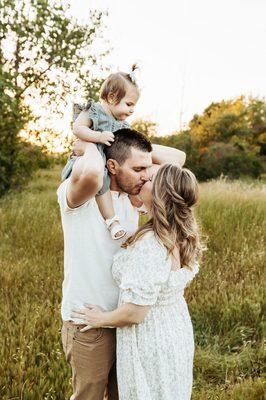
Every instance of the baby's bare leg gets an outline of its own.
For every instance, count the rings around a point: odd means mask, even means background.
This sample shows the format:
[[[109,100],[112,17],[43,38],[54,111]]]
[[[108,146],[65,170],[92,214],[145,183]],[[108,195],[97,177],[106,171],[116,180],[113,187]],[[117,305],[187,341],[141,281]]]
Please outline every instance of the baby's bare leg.
[[[113,201],[112,199],[110,190],[108,190],[108,191],[101,195],[96,196],[96,200],[101,214],[106,221],[106,219],[110,219],[115,216],[115,211],[113,205]]]
[[[101,214],[105,220],[109,220],[113,218],[115,216],[115,212],[113,204],[113,202],[110,190],[107,191],[107,192],[101,195],[96,196],[96,201],[98,205]],[[122,229],[115,233],[115,238],[117,238],[121,237],[125,234],[125,230]],[[119,225],[119,221],[115,221],[111,223],[110,228],[113,226]]]

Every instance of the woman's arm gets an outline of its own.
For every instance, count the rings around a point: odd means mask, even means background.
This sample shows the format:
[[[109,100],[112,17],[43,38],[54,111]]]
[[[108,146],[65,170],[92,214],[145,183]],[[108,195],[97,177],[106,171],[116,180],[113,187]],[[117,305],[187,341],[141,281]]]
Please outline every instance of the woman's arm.
[[[109,312],[105,311],[99,307],[93,305],[87,304],[84,309],[80,310],[73,310],[71,317],[84,320],[84,323],[88,325],[93,328],[106,327],[121,327],[134,324],[142,323],[149,310],[150,306],[142,306],[130,303],[125,303],[116,309]]]
[[[73,132],[75,136],[79,139],[88,142],[97,143],[101,143],[110,146],[111,144],[114,140],[114,134],[111,132],[103,131],[105,132],[95,131],[91,129],[92,125],[92,120],[88,117],[88,112],[84,111],[82,111],[78,116],[73,125]]]
[[[168,163],[173,164],[178,164],[181,168],[184,164],[186,159],[186,153],[182,151],[175,148],[170,147],[156,144],[152,144],[152,160],[154,164],[158,164],[160,165]]]
[[[127,325],[138,324],[144,321],[144,319],[148,312],[150,307],[148,306],[142,306],[130,303],[125,303],[113,311],[109,312],[105,312],[104,321],[104,326],[122,327]]]

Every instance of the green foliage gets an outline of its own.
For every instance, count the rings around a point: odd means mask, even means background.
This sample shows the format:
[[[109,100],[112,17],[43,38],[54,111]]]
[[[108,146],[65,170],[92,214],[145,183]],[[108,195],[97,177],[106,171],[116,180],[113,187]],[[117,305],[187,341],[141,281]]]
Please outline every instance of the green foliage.
[[[215,178],[223,174],[231,178],[239,178],[242,176],[250,176],[254,178],[258,178],[262,172],[263,168],[258,156],[254,156],[252,153],[242,150],[230,143],[223,143],[215,143],[203,150],[197,161],[196,171],[198,179],[202,180]],[[189,160],[192,161],[190,166],[193,170],[193,160]]]
[[[200,273],[185,293],[193,322],[196,345],[194,368],[194,379],[193,400],[264,400],[265,386],[261,377],[264,363],[263,339],[265,332],[263,317],[265,313],[265,289],[264,278],[266,225],[264,216],[266,211],[265,189],[259,181],[253,183],[231,182],[221,180],[200,184],[200,201],[196,211],[204,233],[208,238],[208,250],[201,264]],[[55,192],[59,179],[61,167],[50,171],[42,171],[22,193],[12,193],[0,200],[0,278],[2,283],[0,289],[1,302],[0,317],[0,398],[6,400],[13,398],[22,398],[26,400],[38,400],[45,399],[64,400],[71,395],[70,369],[64,358],[60,337],[61,319],[60,315],[61,285],[63,277],[63,240],[59,212]]]
[[[187,160],[186,164],[188,168],[192,169],[200,180],[205,180],[218,177],[223,174],[231,178],[238,178],[242,176],[250,176],[256,178],[260,176],[264,171],[266,148],[266,102],[261,99],[240,97],[234,100],[223,101],[219,103],[214,103],[205,109],[202,115],[195,115],[189,125],[189,129],[184,132],[165,137],[152,137],[153,143],[159,143],[178,148],[186,152],[187,156]]]
[[[2,0],[0,15],[0,137],[0,196],[21,179],[30,174],[29,166],[33,165],[30,161],[25,169],[25,163],[21,162],[20,152],[22,148],[19,133],[22,129],[27,128],[27,124],[34,119],[29,104],[37,96],[46,96],[48,106],[56,110],[56,104],[62,103],[70,88],[88,94],[93,97],[98,89],[99,80],[94,80],[90,70],[97,60],[91,50],[91,46],[96,37],[101,33],[102,13],[98,12],[91,12],[88,16],[88,24],[79,25],[69,14],[69,2],[58,0]],[[100,53],[98,60],[104,55]]]
[[[247,99],[242,96],[232,100],[222,101],[219,103],[213,103],[208,107],[205,110],[202,115],[195,115],[189,125],[189,131],[195,143],[199,143],[201,147],[206,146],[213,142],[219,142],[230,143],[236,137],[241,141],[243,146],[245,145],[254,146],[254,152],[260,152],[255,147],[259,145],[258,138],[261,134],[266,132],[266,104],[264,100],[250,97]]]
[[[6,187],[19,188],[28,181],[32,174],[40,168],[49,168],[56,163],[56,159],[53,155],[49,154],[43,152],[40,147],[31,144],[23,141],[19,141],[16,147],[17,152],[16,157],[12,165],[13,173],[8,173],[8,180],[9,181],[5,182],[6,175],[4,170],[1,182],[2,186],[0,186],[0,190],[6,193]],[[10,164],[7,163],[7,171],[9,167],[10,169]],[[3,164],[5,166],[4,161]]]
[[[149,120],[140,119],[136,119],[138,120],[134,120],[131,124],[131,127],[137,131],[138,131],[144,134],[149,137],[154,136],[156,136],[157,132],[157,125],[156,123]]]

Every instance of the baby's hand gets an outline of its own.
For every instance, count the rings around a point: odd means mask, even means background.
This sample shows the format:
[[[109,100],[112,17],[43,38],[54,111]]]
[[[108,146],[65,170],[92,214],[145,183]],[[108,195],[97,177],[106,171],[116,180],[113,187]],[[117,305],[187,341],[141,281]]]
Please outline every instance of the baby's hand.
[[[104,144],[108,146],[112,146],[111,145],[114,140],[114,134],[112,132],[108,131],[104,131],[100,133],[100,143]]]

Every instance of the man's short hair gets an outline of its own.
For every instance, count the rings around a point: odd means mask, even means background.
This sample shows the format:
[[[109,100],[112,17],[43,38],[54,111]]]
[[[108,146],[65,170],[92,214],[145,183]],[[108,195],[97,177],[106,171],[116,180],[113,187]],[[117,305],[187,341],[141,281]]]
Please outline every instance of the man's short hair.
[[[131,149],[132,147],[140,150],[144,152],[152,152],[152,145],[149,139],[143,134],[135,130],[127,128],[114,131],[115,139],[111,146],[105,146],[105,152],[107,159],[113,159],[117,161],[121,166],[131,155]]]

